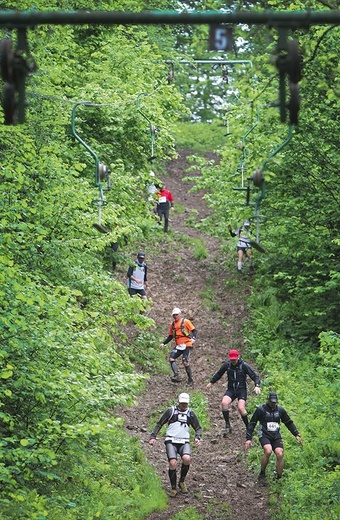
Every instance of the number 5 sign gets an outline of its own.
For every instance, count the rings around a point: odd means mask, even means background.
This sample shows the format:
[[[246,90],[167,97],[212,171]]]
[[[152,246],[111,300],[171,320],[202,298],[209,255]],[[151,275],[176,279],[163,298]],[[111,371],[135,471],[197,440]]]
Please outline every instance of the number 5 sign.
[[[233,32],[232,28],[224,25],[210,25],[209,50],[213,50],[218,51],[222,50],[229,51],[233,49]]]

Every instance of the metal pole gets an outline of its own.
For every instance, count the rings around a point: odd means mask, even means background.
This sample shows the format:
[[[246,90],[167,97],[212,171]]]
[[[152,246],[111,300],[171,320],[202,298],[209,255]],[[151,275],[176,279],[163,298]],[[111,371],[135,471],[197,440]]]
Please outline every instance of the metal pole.
[[[0,27],[11,27],[45,25],[80,25],[84,24],[105,25],[133,24],[146,25],[166,24],[170,25],[181,24],[189,24],[193,25],[207,24],[214,25],[223,23],[230,24],[249,24],[275,26],[287,26],[295,29],[300,28],[307,28],[312,25],[340,25],[340,10],[316,11],[308,11],[296,11],[274,12],[270,11],[256,12],[240,12],[228,13],[217,11],[206,11],[187,13],[181,13],[174,11],[127,12],[101,11],[86,12],[82,11],[57,12],[49,11],[44,12],[30,11],[0,11]]]
[[[209,59],[195,59],[191,61],[189,60],[181,60],[180,63],[189,64],[194,64],[198,63],[205,64],[249,64],[252,69],[253,65],[253,64],[251,60],[229,60]]]
[[[99,188],[101,193],[101,197],[102,199],[101,185],[99,182],[99,159],[97,155],[78,134],[75,129],[75,118],[76,108],[80,105],[88,106],[92,106],[92,102],[77,102],[79,103],[75,103],[72,109],[71,127],[74,137],[85,147],[95,160],[95,183]]]

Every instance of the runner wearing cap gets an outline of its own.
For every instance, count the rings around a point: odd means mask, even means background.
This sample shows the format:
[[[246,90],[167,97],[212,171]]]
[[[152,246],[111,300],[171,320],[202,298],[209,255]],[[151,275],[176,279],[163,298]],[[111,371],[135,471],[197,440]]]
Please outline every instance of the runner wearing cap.
[[[193,381],[191,367],[189,363],[190,354],[197,335],[197,332],[194,326],[190,320],[182,317],[181,310],[177,307],[175,307],[172,312],[173,320],[169,328],[169,335],[160,346],[161,348],[174,339],[175,341],[175,346],[169,356],[170,365],[173,372],[173,377],[170,379],[174,382],[181,382],[176,361],[178,357],[182,356],[182,362],[188,377],[188,385],[192,385]]]
[[[261,470],[258,479],[260,483],[265,483],[265,471],[271,454],[274,450],[276,457],[276,463],[277,479],[281,479],[283,468],[283,443],[280,431],[280,422],[282,421],[288,429],[302,446],[302,440],[295,425],[284,408],[278,405],[278,399],[277,394],[273,392],[269,392],[266,403],[260,406],[258,406],[249,423],[247,428],[245,448],[246,450],[251,446],[253,434],[257,422],[260,422],[259,431],[259,439],[264,452],[261,459]]]
[[[248,376],[255,382],[255,393],[258,394],[261,392],[260,387],[260,378],[246,362],[241,358],[238,350],[232,349],[229,353],[229,360],[224,362],[219,369],[210,380],[210,381],[206,387],[207,390],[222,377],[224,373],[227,373],[228,386],[222,400],[222,413],[225,420],[226,428],[223,435],[226,437],[231,430],[229,416],[229,405],[236,399],[238,399],[238,410],[246,427],[248,426],[248,415],[245,407],[247,396],[247,386],[246,382]]]
[[[251,243],[251,237],[250,222],[247,220],[245,220],[242,226],[233,231],[231,225],[228,225],[228,229],[232,237],[238,236],[237,248],[238,258],[237,268],[239,273],[242,273],[242,265],[244,253],[248,259],[249,265],[249,272],[252,273],[254,269],[251,257],[252,250]]]
[[[144,252],[138,252],[136,260],[133,265],[129,266],[127,273],[128,283],[128,291],[130,296],[139,295],[143,299],[147,299],[145,288],[149,287],[148,286],[147,277],[147,266],[144,260],[146,256]]]
[[[170,496],[174,498],[177,494],[177,457],[180,455],[182,462],[180,474],[179,487],[182,493],[188,493],[187,488],[185,483],[185,479],[188,472],[191,460],[190,437],[189,427],[192,426],[195,431],[195,446],[199,445],[202,431],[196,415],[193,410],[189,408],[190,396],[186,393],[181,393],[178,398],[178,404],[167,409],[163,414],[150,434],[149,444],[154,445],[158,433],[163,425],[167,423],[167,427],[165,439],[166,452],[169,463],[169,468],[168,472],[171,486],[171,491]]]

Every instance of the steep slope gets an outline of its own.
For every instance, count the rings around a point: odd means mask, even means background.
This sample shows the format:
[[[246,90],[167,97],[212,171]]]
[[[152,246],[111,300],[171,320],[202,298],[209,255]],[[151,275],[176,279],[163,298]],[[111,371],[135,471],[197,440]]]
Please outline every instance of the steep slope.
[[[149,315],[155,320],[161,337],[166,337],[173,307],[180,306],[184,315],[192,320],[198,331],[198,339],[195,344],[191,358],[195,390],[206,393],[208,400],[208,411],[211,422],[211,430],[205,432],[200,448],[192,447],[192,463],[186,480],[189,490],[189,495],[179,495],[174,499],[169,499],[169,508],[165,511],[151,515],[149,520],[171,519],[176,513],[190,506],[194,506],[206,520],[234,518],[241,520],[269,520],[267,489],[259,486],[254,475],[247,471],[244,461],[245,430],[234,403],[231,410],[232,433],[225,439],[222,435],[224,423],[221,412],[221,400],[226,387],[226,379],[220,380],[207,394],[205,387],[209,379],[225,359],[230,348],[239,348],[243,351],[241,328],[243,320],[247,317],[245,296],[251,291],[251,278],[238,276],[236,270],[236,252],[232,264],[235,268],[229,272],[221,266],[222,255],[219,241],[185,224],[189,215],[196,214],[196,222],[207,216],[208,210],[202,199],[202,192],[190,193],[191,183],[181,180],[188,166],[187,159],[190,151],[180,150],[178,158],[167,165],[167,177],[163,178],[166,186],[173,193],[176,203],[185,207],[184,212],[171,214],[170,228],[175,237],[175,247],[169,248],[163,233],[159,232],[159,250],[157,254],[148,254],[150,294],[154,305]],[[169,376],[151,375],[146,392],[139,398],[138,406],[119,410],[120,415],[124,416],[126,429],[132,434],[140,437],[147,458],[159,474],[165,489],[169,491],[168,468],[163,441],[160,437],[152,448],[148,443],[150,414],[155,410],[163,412],[169,399],[174,402],[181,391],[192,392],[186,385],[186,375],[180,362],[179,364],[183,382],[178,384],[172,383]],[[204,260],[195,260],[192,239],[203,239],[209,256]],[[254,395],[253,390],[254,385],[250,381],[249,396]],[[159,353],[167,357],[170,347]],[[248,403],[248,412],[255,407]]]

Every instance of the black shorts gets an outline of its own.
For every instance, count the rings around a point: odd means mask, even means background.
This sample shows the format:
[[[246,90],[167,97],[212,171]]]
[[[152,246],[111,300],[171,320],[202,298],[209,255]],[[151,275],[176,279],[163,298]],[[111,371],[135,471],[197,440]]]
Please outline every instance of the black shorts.
[[[250,250],[252,249],[250,245],[248,246],[243,247],[237,246],[237,251],[241,250],[242,251],[245,253],[248,251],[246,250]]]
[[[275,438],[276,439],[271,439],[268,437],[264,435],[262,435],[259,439],[260,443],[262,447],[269,444],[272,446],[273,451],[275,451],[276,448],[282,448],[283,450],[283,441],[281,437]]]
[[[177,457],[178,453],[181,457],[184,455],[191,455],[191,451],[189,442],[184,443],[175,443],[171,441],[165,441],[167,457],[169,461],[171,459],[176,459],[177,461]]]
[[[128,291],[131,297],[132,296],[137,295],[144,296],[146,295],[146,291],[144,289],[140,289],[128,288]]]
[[[239,399],[247,400],[247,390],[246,388],[235,391],[228,389],[226,391],[224,395],[228,396],[231,398],[232,402],[236,399],[241,400]]]
[[[172,350],[169,357],[173,359],[177,359],[178,358],[182,355],[182,363],[189,362],[190,355],[191,351],[191,348],[187,347],[183,350],[180,350],[176,349],[176,348]]]

